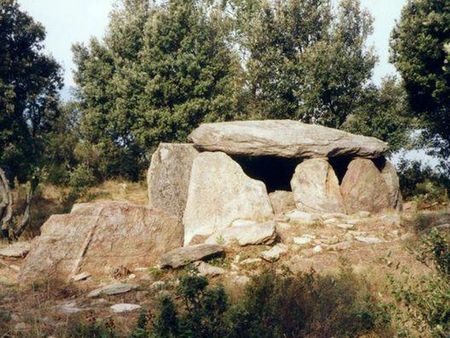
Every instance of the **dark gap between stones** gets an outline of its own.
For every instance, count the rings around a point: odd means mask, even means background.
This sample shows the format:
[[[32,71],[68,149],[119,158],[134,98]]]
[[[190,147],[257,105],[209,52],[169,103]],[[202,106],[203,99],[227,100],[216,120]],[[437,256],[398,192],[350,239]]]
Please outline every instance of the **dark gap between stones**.
[[[277,190],[292,191],[290,184],[291,179],[295,171],[296,166],[303,160],[299,159],[294,159],[271,156],[259,156],[255,157],[247,156],[241,156],[237,155],[232,157],[242,168],[246,175],[254,179],[259,180],[265,183],[268,193],[273,192]]]
[[[334,157],[327,159],[334,170],[337,177],[339,181],[339,185],[341,184],[344,177],[347,171],[349,163],[350,163],[353,158],[351,157],[342,156],[340,157]]]

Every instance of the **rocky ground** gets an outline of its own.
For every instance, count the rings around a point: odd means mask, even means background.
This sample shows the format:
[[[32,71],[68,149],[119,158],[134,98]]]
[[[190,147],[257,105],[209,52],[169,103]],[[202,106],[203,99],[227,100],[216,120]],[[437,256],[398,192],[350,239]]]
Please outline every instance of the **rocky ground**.
[[[407,248],[415,243],[416,237],[413,226],[416,216],[416,211],[407,210],[401,214],[395,213],[374,215],[364,212],[349,216],[341,214],[330,214],[319,216],[295,211],[276,216],[275,222],[276,238],[270,233],[260,240],[267,244],[249,245],[240,246],[238,238],[216,238],[216,242],[223,245],[224,254],[219,257],[197,261],[189,265],[210,278],[212,283],[222,283],[233,294],[237,294],[253,275],[267,269],[299,271],[336,272],[341,264],[350,265],[355,272],[366,275],[381,298],[389,297],[389,292],[385,289],[386,275],[398,273],[402,267],[407,267],[416,274],[426,274],[428,268],[417,261]],[[143,266],[130,270],[123,266],[114,267],[109,276],[96,277],[81,271],[70,282],[49,280],[33,285],[20,285],[16,279],[24,258],[30,246],[23,242],[10,246],[3,242],[0,252],[0,331],[9,336],[45,337],[50,335],[65,336],[70,328],[70,323],[82,320],[110,320],[119,332],[127,332],[135,322],[142,308],[152,311],[156,300],[161,293],[174,289],[177,284],[177,276],[187,268],[185,260],[178,269]],[[448,207],[442,210],[425,212],[433,226],[450,227],[450,211]]]

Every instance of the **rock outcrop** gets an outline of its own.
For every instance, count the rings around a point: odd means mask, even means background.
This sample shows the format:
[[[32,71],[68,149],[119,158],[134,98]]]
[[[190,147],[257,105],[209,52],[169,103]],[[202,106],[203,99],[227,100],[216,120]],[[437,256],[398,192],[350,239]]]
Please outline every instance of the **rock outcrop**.
[[[395,207],[391,205],[390,192],[387,184],[380,171],[370,159],[355,159],[350,162],[341,185],[341,192],[347,212],[351,214],[360,211],[367,211],[377,213]]]
[[[151,163],[147,176],[148,188],[149,204],[151,208],[159,209],[182,218],[186,204],[192,164],[198,153],[191,144],[175,144],[161,143],[152,156]]]
[[[273,216],[273,212],[264,182],[249,178],[238,164],[223,152],[205,152],[199,154],[195,159],[192,167],[191,176],[186,207],[183,220],[184,226],[184,242],[187,246],[195,235],[209,236],[230,226],[234,220],[240,219],[247,220],[263,221]]]
[[[310,125],[298,121],[286,120],[265,120],[263,121],[243,121],[212,123],[203,124],[192,132],[189,137],[197,149],[204,151],[219,151],[233,155],[266,156],[275,156],[293,158],[322,158],[326,157],[347,156],[370,158],[380,157],[388,148],[387,144],[375,138],[352,134],[342,131],[317,125]]]
[[[344,204],[340,190],[338,179],[331,165],[324,159],[308,159],[299,164],[296,169],[293,177],[291,181],[291,185],[294,196],[295,203],[298,210],[313,213],[345,212]]]
[[[96,276],[109,275],[112,269],[119,266],[125,266],[131,269],[135,267],[155,264],[163,253],[182,245],[183,239],[183,228],[178,217],[168,215],[161,211],[120,202],[99,202],[95,203],[81,204],[74,206],[72,214],[54,215],[41,227],[41,235],[33,240],[31,249],[25,260],[19,276],[20,281],[32,281],[48,278],[68,279],[82,271]]]

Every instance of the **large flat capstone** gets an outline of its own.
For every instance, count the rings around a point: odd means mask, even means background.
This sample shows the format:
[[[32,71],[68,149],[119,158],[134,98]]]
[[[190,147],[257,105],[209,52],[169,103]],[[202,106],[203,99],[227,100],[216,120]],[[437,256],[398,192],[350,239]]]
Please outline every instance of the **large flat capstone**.
[[[193,163],[186,207],[183,220],[185,237],[184,242],[187,246],[195,235],[209,236],[230,226],[232,222],[239,219],[244,220],[265,221],[273,216],[273,210],[270,202],[265,184],[260,181],[252,179],[246,175],[238,163],[222,152],[206,152],[198,154]]]
[[[261,121],[242,121],[211,123],[202,124],[189,135],[189,140],[193,142],[196,148],[205,151],[221,151],[228,154],[235,155],[262,156],[275,156],[291,158],[305,158],[347,156],[370,158],[376,158],[380,156],[388,149],[388,145],[384,142],[375,138],[356,135],[342,131],[317,125],[306,124],[298,121],[286,120],[265,120]]]
[[[182,218],[186,204],[192,164],[198,153],[196,149],[190,144],[175,144],[161,143],[153,154],[151,160],[151,164],[147,176],[149,203],[150,207],[162,210]]]
[[[121,202],[98,202],[94,203],[81,204],[74,206],[72,213],[63,215],[54,215],[41,227],[41,235],[33,240],[31,249],[25,260],[19,276],[20,281],[33,281],[49,278],[69,279],[82,271],[95,276],[108,276],[115,267],[124,266],[131,270],[140,266],[149,266],[156,263],[162,254],[174,248],[181,246],[183,241],[183,228],[179,219],[175,216],[169,216],[164,212]]]

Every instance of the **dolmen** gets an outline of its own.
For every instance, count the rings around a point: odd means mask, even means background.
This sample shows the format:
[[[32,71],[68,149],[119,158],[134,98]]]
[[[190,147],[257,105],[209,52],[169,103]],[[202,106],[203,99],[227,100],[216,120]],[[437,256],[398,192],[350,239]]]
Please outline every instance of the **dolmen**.
[[[378,213],[389,210],[400,210],[402,201],[399,186],[399,181],[395,168],[385,157],[388,147],[387,143],[372,137],[367,137],[317,125],[312,125],[290,120],[266,120],[262,121],[239,121],[202,124],[190,134],[188,144],[174,144],[162,143],[153,154],[148,174],[149,207],[161,209],[180,218],[184,228],[184,245],[208,242],[208,238],[226,233],[227,229],[244,224],[262,223],[272,220],[275,214],[294,208],[309,213],[342,213],[351,214],[363,211]]]
[[[68,214],[51,216],[41,229],[41,234],[33,240],[19,274],[19,282],[32,282],[43,279],[56,278],[69,281],[80,275],[89,275],[102,278],[109,276],[115,268],[125,267],[129,270],[156,265],[176,267],[198,260],[200,256],[222,254],[224,245],[236,243],[241,246],[265,244],[273,244],[276,240],[276,218],[293,212],[314,216],[327,213],[342,213],[351,214],[363,211],[374,213],[400,209],[402,201],[395,167],[384,157],[389,145],[377,139],[351,134],[343,131],[289,120],[266,120],[262,121],[243,121],[202,124],[190,134],[188,144],[160,144],[152,156],[147,178],[149,205],[135,205],[125,202],[110,201],[76,204]]]

